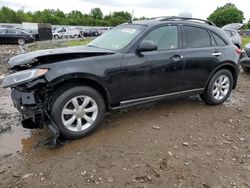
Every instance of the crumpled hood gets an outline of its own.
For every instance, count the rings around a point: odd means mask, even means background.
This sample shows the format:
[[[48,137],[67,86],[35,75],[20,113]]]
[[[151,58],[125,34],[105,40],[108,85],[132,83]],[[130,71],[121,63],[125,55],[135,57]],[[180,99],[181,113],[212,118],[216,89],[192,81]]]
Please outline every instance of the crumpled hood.
[[[221,28],[226,29],[230,29],[237,30],[241,29],[244,24],[238,23],[232,23],[227,25],[226,25]]]
[[[88,54],[88,56],[95,56],[95,54],[99,54],[98,55],[102,54],[104,55],[116,53],[114,51],[97,48],[89,46],[78,46],[76,47],[71,47],[52,49],[42,50],[25,53],[10,58],[8,62],[11,68],[16,66],[23,65],[31,63],[35,59],[43,57],[60,56],[75,55],[79,55],[85,56],[83,55]]]

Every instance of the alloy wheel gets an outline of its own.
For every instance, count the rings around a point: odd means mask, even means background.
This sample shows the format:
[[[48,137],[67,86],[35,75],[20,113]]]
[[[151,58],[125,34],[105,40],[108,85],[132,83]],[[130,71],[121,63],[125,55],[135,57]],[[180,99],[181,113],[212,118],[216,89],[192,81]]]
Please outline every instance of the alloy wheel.
[[[19,39],[17,40],[19,41],[17,41],[19,45],[23,46],[25,44],[25,40],[21,38]]]
[[[63,124],[67,129],[76,132],[83,131],[89,128],[95,121],[97,117],[98,113],[98,107],[96,101],[92,98],[88,96],[78,96],[69,100],[64,107],[62,111],[62,115],[61,116]]]
[[[222,75],[218,77],[215,82],[213,86],[212,94],[213,94],[214,99],[219,100],[217,101],[222,100],[227,96],[227,95],[229,91],[230,87],[230,81],[229,77],[225,75]]]

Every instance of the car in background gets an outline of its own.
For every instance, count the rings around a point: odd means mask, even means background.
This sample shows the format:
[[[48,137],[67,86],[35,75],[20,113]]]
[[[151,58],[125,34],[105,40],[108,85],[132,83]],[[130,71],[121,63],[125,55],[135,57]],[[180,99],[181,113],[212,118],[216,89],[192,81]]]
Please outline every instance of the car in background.
[[[92,28],[87,28],[80,31],[80,36],[85,37],[94,37],[102,35],[101,34],[98,29]]]
[[[250,36],[250,29],[246,30],[241,30],[240,33],[241,36],[248,37]]]
[[[59,27],[61,28],[57,28],[53,30],[52,35],[53,33],[53,38],[59,38],[68,37],[75,38],[79,36],[79,31],[74,27]]]
[[[250,43],[246,44],[246,45],[243,51],[242,50],[240,65],[241,63],[241,66],[244,71],[249,73],[250,71]]]
[[[99,29],[99,31],[100,35],[101,35],[108,31],[112,29],[112,27],[105,27],[107,28],[103,28]]]
[[[25,43],[34,42],[35,40],[35,36],[34,38],[33,34],[27,33],[27,32],[16,29],[8,28],[0,28],[0,43],[3,44],[15,44],[24,45]]]
[[[16,28],[12,25],[8,25],[2,24],[0,27],[1,28],[8,28],[10,29],[13,28],[11,29]]]
[[[226,25],[223,27],[223,29],[229,37],[234,44],[240,49],[242,48],[242,38],[238,32],[238,31],[243,25],[244,24],[237,23],[234,23]]]

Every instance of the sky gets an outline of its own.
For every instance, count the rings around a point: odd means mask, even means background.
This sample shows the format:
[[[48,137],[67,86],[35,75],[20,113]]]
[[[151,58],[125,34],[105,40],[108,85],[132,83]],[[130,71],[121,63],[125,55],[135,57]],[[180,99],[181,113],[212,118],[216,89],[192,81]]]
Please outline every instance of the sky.
[[[140,17],[145,16],[145,17],[170,16],[178,16],[182,12],[191,12],[194,18],[199,18],[206,19],[218,6],[222,6],[230,2],[235,4],[239,9],[243,11],[245,17],[248,21],[250,17],[250,0],[198,0],[0,0],[0,7],[7,6],[15,10],[23,9],[26,11],[33,11],[47,9],[58,9],[62,10],[67,13],[73,10],[78,10],[84,13],[89,13],[91,9],[97,7],[101,8],[103,13],[107,15],[112,12],[117,11],[127,11],[132,13],[134,9],[134,17]]]

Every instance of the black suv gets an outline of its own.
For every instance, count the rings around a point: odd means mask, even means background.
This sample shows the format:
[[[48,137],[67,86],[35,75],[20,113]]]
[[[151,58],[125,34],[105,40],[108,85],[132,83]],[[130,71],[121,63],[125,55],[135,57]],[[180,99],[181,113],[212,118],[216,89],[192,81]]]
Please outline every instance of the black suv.
[[[23,116],[23,127],[40,128],[45,124],[50,127],[58,129],[60,134],[66,138],[73,139],[83,137],[97,127],[104,115],[105,111],[122,108],[175,96],[187,96],[199,94],[208,105],[217,105],[223,103],[229,96],[231,92],[236,86],[239,70],[239,52],[223,31],[210,22],[198,19],[174,17],[161,17],[149,20],[123,24],[112,29],[85,46],[44,50],[22,54],[12,58],[8,62],[11,68],[11,72],[3,82],[2,86],[11,88],[13,102]]]

